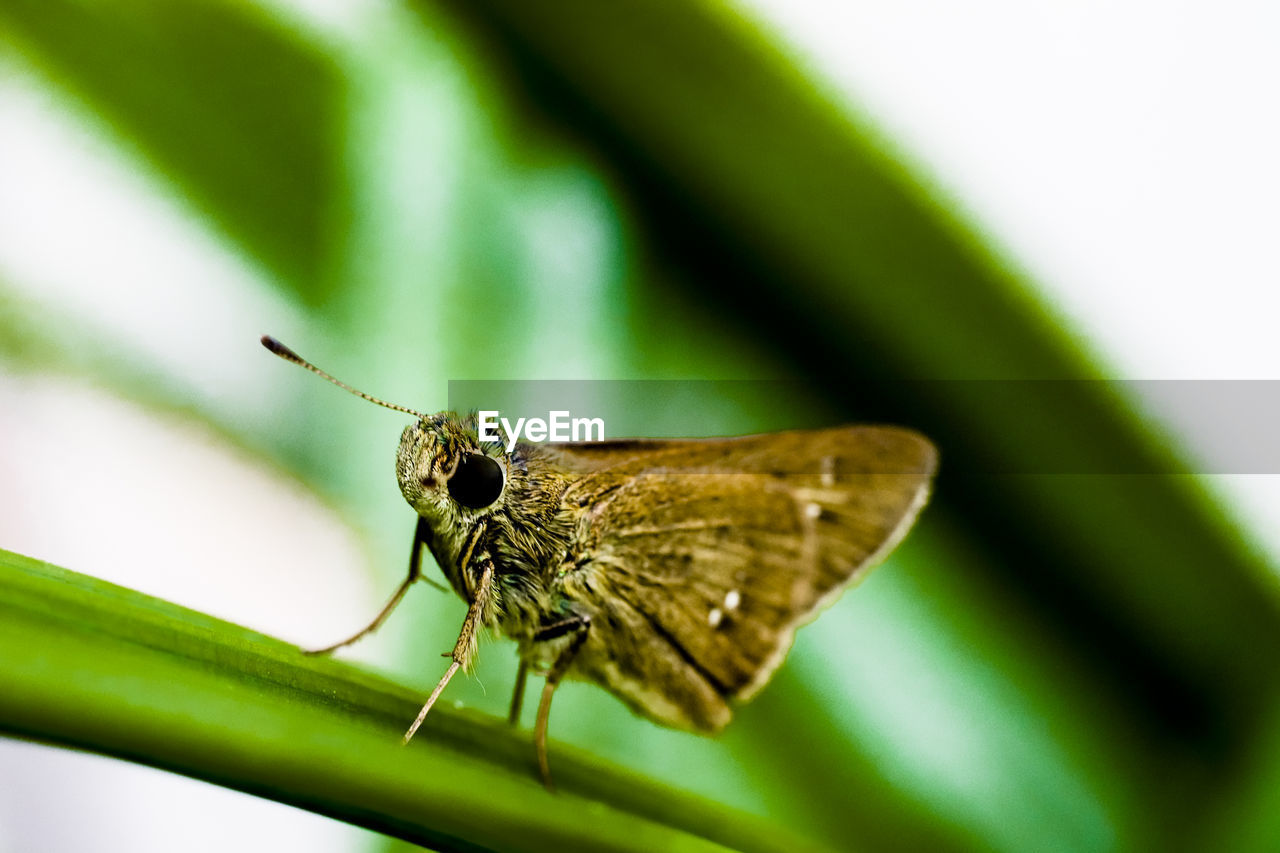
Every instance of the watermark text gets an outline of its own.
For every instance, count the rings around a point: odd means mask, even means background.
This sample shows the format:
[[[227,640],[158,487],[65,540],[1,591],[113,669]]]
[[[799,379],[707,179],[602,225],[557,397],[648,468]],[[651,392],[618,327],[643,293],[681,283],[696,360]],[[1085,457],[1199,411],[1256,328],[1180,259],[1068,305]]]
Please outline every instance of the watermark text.
[[[495,410],[479,410],[477,425],[480,441],[499,441],[503,437],[499,427],[505,435],[505,449],[509,454],[519,440],[562,442],[600,441],[604,439],[604,422],[602,418],[573,418],[569,411],[549,411],[547,419],[537,418],[519,418],[513,423]]]

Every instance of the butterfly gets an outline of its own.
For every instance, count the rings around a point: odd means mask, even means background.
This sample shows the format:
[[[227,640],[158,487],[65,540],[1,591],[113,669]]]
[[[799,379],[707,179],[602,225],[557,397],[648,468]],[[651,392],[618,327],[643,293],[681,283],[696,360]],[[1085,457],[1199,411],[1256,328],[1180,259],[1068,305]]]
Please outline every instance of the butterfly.
[[[480,438],[476,415],[426,414],[379,400],[341,383],[271,337],[262,338],[265,347],[370,401],[414,416],[397,448],[397,481],[417,517],[408,575],[373,623],[324,653],[355,641],[381,625],[422,573],[422,552],[429,552],[468,609],[447,669],[403,738],[408,743],[452,677],[473,664],[480,629],[490,629],[517,641],[520,660],[510,719],[518,720],[529,672],[546,676],[533,729],[537,762],[544,784],[551,787],[547,734],[552,696],[564,678],[583,679],[603,687],[639,714],[665,726],[713,734],[729,723],[734,706],[758,694],[785,658],[796,632],[889,553],[907,533],[927,501],[938,463],[938,451],[925,436],[901,426],[862,425],[705,439],[636,439],[546,444]]]

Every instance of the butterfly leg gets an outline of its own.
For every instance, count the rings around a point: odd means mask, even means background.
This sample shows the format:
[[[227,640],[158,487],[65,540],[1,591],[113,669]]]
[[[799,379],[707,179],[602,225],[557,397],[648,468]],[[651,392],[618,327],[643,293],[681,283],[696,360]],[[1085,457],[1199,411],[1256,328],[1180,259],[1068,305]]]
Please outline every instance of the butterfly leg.
[[[421,724],[446,686],[459,669],[468,667],[475,653],[476,635],[483,618],[483,610],[488,602],[494,571],[494,564],[486,559],[482,566],[475,597],[468,610],[452,653],[446,656],[453,658],[451,664],[432,692],[415,719],[403,737],[402,743],[407,744]]]
[[[304,650],[304,654],[313,655],[326,654],[353,643],[376,630],[387,618],[403,598],[412,584],[421,577],[421,556],[428,530],[424,519],[419,518],[415,530],[410,559],[408,575],[387,603],[370,624],[346,639],[335,644],[317,650]]]
[[[551,701],[555,690],[587,638],[591,617],[583,614],[543,627],[533,636],[535,641],[549,640],[573,633],[572,639],[561,651],[547,675],[538,709],[535,726],[535,748],[541,777],[545,787],[550,791],[555,790],[550,772],[547,751],[547,734]]]
[[[512,725],[517,725],[520,720],[520,712],[525,708],[525,682],[529,677],[529,661],[520,661],[520,668],[516,672],[516,690],[511,695],[511,709],[507,713],[507,722]],[[574,616],[569,619],[564,619],[549,625],[541,626],[532,638],[536,644],[551,639],[555,639],[576,630],[580,630],[585,616]],[[535,672],[540,676],[544,672]]]
[[[522,709],[527,678],[530,670],[529,664],[525,661],[521,660],[517,674],[514,690],[509,710],[508,723],[514,726],[518,724]],[[540,642],[560,637],[567,633],[582,629],[584,617],[575,616],[540,628],[531,639],[535,642]]]
[[[522,660],[519,665],[513,694],[510,706],[508,720],[510,725],[515,726],[519,723],[529,669],[528,664]]]

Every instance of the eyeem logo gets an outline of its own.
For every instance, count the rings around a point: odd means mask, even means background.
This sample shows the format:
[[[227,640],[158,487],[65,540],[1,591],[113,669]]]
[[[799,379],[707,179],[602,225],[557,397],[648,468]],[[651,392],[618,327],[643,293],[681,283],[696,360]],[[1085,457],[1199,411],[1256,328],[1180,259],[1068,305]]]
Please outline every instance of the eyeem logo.
[[[548,419],[534,418],[520,418],[513,424],[496,410],[480,410],[478,414],[478,436],[481,441],[499,441],[502,437],[498,430],[500,425],[506,436],[505,449],[509,454],[520,439],[523,431],[523,437],[531,442],[548,440],[553,442],[584,441],[599,441],[604,439],[604,423],[602,418],[571,418],[569,411],[549,411]]]

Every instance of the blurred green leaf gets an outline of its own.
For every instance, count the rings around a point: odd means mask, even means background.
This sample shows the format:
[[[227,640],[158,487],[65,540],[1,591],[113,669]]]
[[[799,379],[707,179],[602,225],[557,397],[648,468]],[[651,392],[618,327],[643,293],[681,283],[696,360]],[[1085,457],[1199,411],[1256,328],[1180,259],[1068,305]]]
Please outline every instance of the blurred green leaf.
[[[445,4],[473,26],[505,70],[515,100],[532,101],[592,147],[636,209],[653,254],[680,273],[670,279],[772,354],[776,364],[807,378],[837,416],[907,421],[937,439],[944,453],[938,500],[960,516],[987,554],[973,562],[1059,635],[1058,646],[1096,672],[1146,738],[1144,758],[1124,769],[1151,800],[1145,810],[1192,824],[1203,818],[1218,774],[1245,755],[1277,699],[1276,658],[1253,650],[1280,647],[1280,603],[1268,564],[1186,473],[1190,467],[1167,448],[1165,434],[1104,382],[1083,383],[1070,394],[986,397],[960,381],[936,383],[928,397],[912,396],[912,384],[885,382],[882,400],[860,396],[856,379],[1099,379],[1105,375],[1047,308],[1039,304],[1027,279],[952,211],[867,124],[804,80],[766,39],[717,2],[666,5],[646,0],[532,5],[505,0]],[[1029,476],[1053,459],[1071,459],[1081,476]]]
[[[308,282],[310,286],[295,291],[303,297],[327,283],[327,248],[334,217],[349,206],[339,174],[344,136],[345,84],[331,55],[254,4],[199,0],[179,4],[135,1],[107,5],[29,0],[0,3],[0,41],[20,50],[79,99],[89,113],[111,125],[116,141],[160,171],[189,202],[265,263],[283,283]]]

